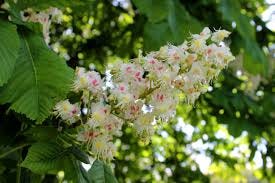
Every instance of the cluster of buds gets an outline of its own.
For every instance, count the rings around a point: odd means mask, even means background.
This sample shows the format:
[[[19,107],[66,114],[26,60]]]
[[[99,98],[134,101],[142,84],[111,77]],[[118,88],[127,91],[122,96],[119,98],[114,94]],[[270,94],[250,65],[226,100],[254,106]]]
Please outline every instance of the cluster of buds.
[[[77,68],[73,88],[73,92],[82,93],[81,102],[74,104],[70,104],[68,100],[59,102],[56,106],[55,111],[62,119],[69,124],[78,122],[81,124],[77,139],[82,142],[92,154],[96,157],[107,161],[112,159],[115,152],[114,137],[122,135],[121,129],[124,124],[132,126],[135,129],[136,133],[143,141],[148,142],[153,134],[156,124],[167,121],[175,115],[176,107],[179,102],[179,95],[184,95],[186,102],[193,104],[199,95],[206,92],[209,84],[234,58],[228,47],[222,42],[224,38],[228,37],[230,33],[224,30],[219,30],[212,32],[206,26],[200,34],[193,35],[189,40],[178,46],[168,45],[161,47],[159,51],[151,52],[145,56],[140,53],[139,57],[132,60],[126,63],[118,62],[108,67],[104,76],[93,70],[88,71],[83,68]]]
[[[52,7],[42,11],[35,11],[31,8],[29,8],[25,10],[20,12],[21,13],[21,17],[23,21],[30,22],[38,23],[42,24],[43,30],[43,35],[46,43],[48,44],[50,40],[49,33],[50,26],[52,22],[60,23],[61,21],[62,15],[62,11],[61,11],[58,9]]]

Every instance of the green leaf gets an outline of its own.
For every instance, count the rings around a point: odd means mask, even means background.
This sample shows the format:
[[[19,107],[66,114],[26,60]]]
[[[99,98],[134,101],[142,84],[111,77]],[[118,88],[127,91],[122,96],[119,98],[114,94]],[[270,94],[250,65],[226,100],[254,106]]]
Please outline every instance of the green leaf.
[[[1,42],[0,47],[0,65],[1,63],[0,72],[0,86],[1,86],[8,81],[8,80],[11,76],[13,72],[17,57],[18,57],[19,45],[19,37],[17,33],[16,26],[12,24],[7,21],[0,19],[0,38]]]
[[[117,181],[112,172],[111,168],[109,166],[98,160],[95,160],[90,170],[88,171],[89,175],[90,176],[93,183],[117,183]]]
[[[21,166],[29,169],[35,173],[41,174],[48,173],[53,173],[63,169],[64,167],[64,161],[66,161],[68,157],[67,154],[68,151],[61,146],[57,144],[53,143],[36,143],[30,147],[26,159],[22,162]]]
[[[64,148],[58,144],[54,143],[39,142],[31,146],[25,159],[20,166],[30,169],[32,172],[40,174],[52,173],[56,174],[59,171],[63,170],[65,173],[65,180],[71,181],[79,183],[91,183],[88,173],[82,166],[80,161],[76,160],[72,154],[71,148]]]
[[[4,86],[0,91],[0,103],[11,103],[10,108],[19,113],[25,114],[28,118],[41,122],[49,116],[56,102],[64,98],[69,90],[73,75],[73,70],[66,66],[65,61],[47,47],[47,46],[42,38],[32,32],[20,31],[20,40],[21,44],[17,63],[13,73],[7,85]]]
[[[58,134],[57,129],[55,127],[45,126],[36,126],[31,128],[25,132],[24,131],[24,135],[29,137],[36,141],[46,141],[51,140],[56,138]]]
[[[72,147],[71,146],[70,151],[75,157],[77,159],[84,163],[89,164],[90,164],[90,162],[87,154],[82,151],[76,147]]]
[[[165,12],[167,12],[166,17],[163,21],[157,23],[152,21],[147,22],[144,28],[144,40],[145,50],[149,51],[151,50],[155,50],[162,46],[168,42],[175,44],[182,43],[190,34],[190,32],[194,33],[198,33],[202,28],[201,24],[187,12],[182,4],[178,0],[174,0],[168,2]]]
[[[243,131],[247,131],[248,132],[250,136],[254,138],[255,136],[259,135],[260,132],[259,128],[252,123],[245,119],[234,119],[234,117],[227,117],[219,116],[218,119],[221,123],[224,123],[228,125],[228,130],[231,135],[235,137],[239,137],[241,135]]]
[[[246,70],[253,74],[261,73],[263,74],[267,74],[268,66],[268,61],[264,53],[256,41],[255,33],[255,29],[250,23],[250,18],[245,15],[241,13],[241,8],[240,4],[238,0],[234,0],[230,1],[226,0],[222,0],[220,4],[220,10],[223,16],[223,19],[226,20],[231,23],[234,22],[236,23],[236,28],[238,32],[241,36],[242,38],[239,44],[241,44],[242,48],[244,48],[244,66]]]
[[[257,74],[259,73],[266,74],[268,70],[268,61],[264,53],[259,46],[256,41],[252,41],[246,38],[244,38],[244,40],[239,44],[242,44],[244,48],[243,66],[244,66],[246,70],[253,74]]]
[[[18,0],[17,5],[22,9],[29,8],[27,7],[31,8],[44,9],[50,7],[50,6],[55,7],[59,7],[68,6],[70,3],[70,1],[66,0],[57,0],[59,1],[55,0]]]
[[[173,37],[174,43],[178,44],[180,43],[189,36],[190,36],[191,31],[193,33],[198,33],[202,30],[202,26],[198,20],[191,16],[181,3],[177,0],[173,0],[175,1],[171,1],[169,8],[168,20],[169,26],[171,30]]]
[[[83,167],[81,164],[82,163],[74,158],[75,157],[70,156],[70,159],[67,159],[65,162],[64,166],[65,176],[65,180],[72,181],[78,183],[90,183],[92,182],[89,177],[88,174],[88,173]]]
[[[53,7],[64,8],[68,7],[85,6],[85,5],[87,6],[95,0],[80,0],[82,1],[76,0],[73,1],[69,0],[18,0],[16,4],[22,10],[28,8],[33,8],[37,10],[48,9],[46,8]]]
[[[146,15],[148,18],[150,22],[158,22],[167,18],[168,14],[167,8],[168,8],[170,3],[169,1],[171,0],[133,0],[133,2],[138,9],[141,13]]]
[[[229,21],[231,24],[231,22],[235,22],[236,24],[236,28],[241,35],[243,37],[247,37],[250,39],[256,40],[255,39],[255,30],[251,24],[250,25],[250,20],[246,15],[242,14],[241,13],[241,8],[240,4],[238,0],[230,0],[232,1],[225,0],[221,0],[220,5],[220,10],[223,16],[223,19]]]
[[[144,29],[144,44],[145,50],[155,50],[160,49],[158,48],[162,45],[168,44],[166,43],[173,38],[172,36],[172,32],[171,32],[168,22],[154,23],[147,22]]]

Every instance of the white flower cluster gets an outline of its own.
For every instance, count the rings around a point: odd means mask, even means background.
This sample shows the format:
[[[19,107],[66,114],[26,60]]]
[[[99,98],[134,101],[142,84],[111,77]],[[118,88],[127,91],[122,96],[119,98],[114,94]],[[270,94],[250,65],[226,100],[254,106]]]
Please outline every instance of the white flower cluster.
[[[48,44],[50,40],[49,33],[50,26],[52,22],[61,23],[62,13],[59,9],[52,7],[42,11],[35,11],[31,8],[29,8],[25,10],[20,12],[21,13],[21,17],[23,21],[39,23],[41,23],[43,28],[43,35],[46,43]]]
[[[140,138],[147,143],[154,132],[154,128],[157,123],[161,121],[166,121],[175,115],[176,107],[179,102],[179,94],[183,94],[187,102],[192,104],[198,98],[200,94],[206,92],[209,84],[234,57],[227,46],[220,44],[230,33],[224,30],[218,30],[212,33],[209,28],[204,28],[200,34],[193,35],[189,40],[178,46],[168,45],[161,47],[159,51],[149,53],[145,56],[139,55],[139,57],[126,63],[119,62],[108,68],[103,78],[97,71],[88,71],[83,68],[77,68],[75,80],[73,86],[73,90],[78,93],[82,93],[81,102],[76,104],[70,104],[68,100],[59,102],[56,106],[55,111],[63,120],[71,124],[80,121],[82,125],[77,138],[79,141],[84,142],[85,146],[93,153],[95,157],[105,160],[111,160],[115,154],[114,136],[120,136],[122,124],[127,124],[133,127]],[[83,110],[82,115],[78,106],[83,106]]]

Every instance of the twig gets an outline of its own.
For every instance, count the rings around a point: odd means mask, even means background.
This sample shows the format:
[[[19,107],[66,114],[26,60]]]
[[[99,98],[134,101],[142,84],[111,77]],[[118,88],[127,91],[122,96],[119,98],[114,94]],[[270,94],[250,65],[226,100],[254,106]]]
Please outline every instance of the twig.
[[[8,155],[13,152],[23,148],[29,145],[30,144],[23,144],[10,150],[0,155],[0,159]]]

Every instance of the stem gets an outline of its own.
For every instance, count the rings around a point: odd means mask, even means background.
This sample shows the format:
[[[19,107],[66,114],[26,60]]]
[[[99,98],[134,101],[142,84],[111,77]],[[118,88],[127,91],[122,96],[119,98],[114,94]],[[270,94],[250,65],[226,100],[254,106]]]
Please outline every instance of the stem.
[[[88,104],[87,108],[88,106],[87,113],[87,117],[90,113],[91,107],[91,95],[92,97],[91,92],[89,92],[88,101],[89,101]],[[87,121],[86,120],[86,122],[87,122]]]
[[[71,146],[71,143],[67,142],[68,141],[63,138],[59,136],[56,138],[61,141],[61,142],[67,146]]]
[[[16,183],[20,183],[21,182],[20,178],[21,180],[21,168],[20,164],[22,160],[22,149],[20,149],[19,152],[19,157],[16,173]]]
[[[19,157],[17,165],[16,176],[16,183],[21,183],[21,167],[20,165],[23,159],[22,158],[22,154],[23,148],[29,145],[30,144],[23,144],[19,146],[14,148],[15,149],[12,149],[9,151],[1,155],[0,156],[0,160],[3,156],[4,157],[9,154],[17,150],[19,150]],[[20,129],[19,134],[23,132],[24,130],[25,129],[26,129],[28,125],[23,123],[22,122]]]
[[[23,148],[29,145],[30,144],[23,144],[10,150],[0,155],[0,159],[8,155],[13,152]]]
[[[119,115],[114,112],[112,112],[110,113],[121,119],[125,121],[126,121],[128,120]]]
[[[64,136],[63,137],[65,138],[60,137],[61,139],[65,141],[69,144],[75,144],[79,145],[80,144],[79,141],[77,141],[74,135],[67,133],[69,132],[64,131]]]
[[[141,100],[142,99],[146,98],[146,96],[150,95],[152,93],[157,89],[160,88],[161,84],[159,83],[158,82],[157,86],[154,87],[149,89],[150,90],[145,91],[144,93],[140,95]]]
[[[161,84],[160,83],[156,83],[158,84],[154,87],[152,88],[150,85],[150,88],[143,93],[141,94],[139,98],[141,99],[145,99],[146,97],[152,93],[157,89],[160,88]],[[119,108],[116,106],[111,105],[111,114],[112,114],[121,119],[125,121],[126,121],[128,120],[118,114],[114,113],[117,111],[115,110]],[[151,85],[151,81],[150,84]]]

